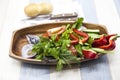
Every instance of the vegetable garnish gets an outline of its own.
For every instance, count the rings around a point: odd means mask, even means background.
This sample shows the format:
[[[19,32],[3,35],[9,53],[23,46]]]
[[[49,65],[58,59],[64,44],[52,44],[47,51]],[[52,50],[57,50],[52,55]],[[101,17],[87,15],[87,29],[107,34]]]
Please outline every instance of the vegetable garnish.
[[[109,35],[105,34],[100,34],[100,31],[97,29],[87,29],[82,25],[83,21],[83,18],[78,18],[74,24],[69,24],[61,26],[60,27],[47,30],[47,31],[39,36],[40,41],[35,44],[34,43],[31,51],[33,52],[31,53],[36,53],[33,58],[34,59],[40,60],[43,61],[50,63],[52,63],[52,59],[53,60],[57,62],[57,66],[56,68],[58,71],[62,69],[66,63],[70,67],[72,62],[76,62],[77,63],[81,61],[79,60],[90,60],[98,58],[100,55],[108,53],[114,50],[116,46],[115,41],[120,36],[116,34]],[[81,29],[82,28],[84,29]]]

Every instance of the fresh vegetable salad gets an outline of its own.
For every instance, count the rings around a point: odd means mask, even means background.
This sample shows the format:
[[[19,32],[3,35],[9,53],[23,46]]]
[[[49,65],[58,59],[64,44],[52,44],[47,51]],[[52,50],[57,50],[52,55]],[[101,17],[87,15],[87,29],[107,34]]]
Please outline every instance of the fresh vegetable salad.
[[[110,53],[116,46],[115,41],[119,36],[116,34],[106,35],[108,34],[100,34],[100,31],[97,29],[87,29],[86,27],[82,26],[83,20],[83,18],[78,18],[74,24],[69,24],[63,25],[59,27],[47,30],[46,33],[41,34],[40,36],[36,36],[32,35],[33,36],[31,40],[30,36],[31,35],[27,36],[28,41],[30,44],[25,46],[27,46],[27,50],[24,45],[24,48],[23,46],[22,55],[23,57],[36,59],[41,60],[48,62],[53,61],[51,60],[56,60],[57,64],[56,70],[60,70],[62,69],[64,64],[70,65],[72,61],[80,62],[80,60],[85,59],[89,59],[89,60],[98,58],[99,56],[103,54]],[[26,49],[26,51],[23,50]]]

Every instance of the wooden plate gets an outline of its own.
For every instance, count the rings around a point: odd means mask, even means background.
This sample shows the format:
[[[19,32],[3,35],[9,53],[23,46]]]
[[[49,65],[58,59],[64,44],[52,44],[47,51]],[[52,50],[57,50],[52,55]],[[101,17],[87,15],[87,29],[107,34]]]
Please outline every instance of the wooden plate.
[[[26,37],[27,34],[32,34],[36,35],[46,32],[46,30],[51,29],[49,28],[60,27],[61,25],[65,25],[69,23],[69,24],[73,24],[75,22],[67,21],[65,22],[57,22],[47,23],[31,26],[30,26],[14,31],[13,34],[11,42],[10,52],[9,56],[20,61],[30,63],[45,65],[54,65],[57,63],[55,62],[47,62],[34,59],[27,59],[22,57],[21,55],[21,51],[22,47],[26,44],[28,44]],[[108,32],[105,26],[103,25],[94,24],[90,23],[83,23],[83,26],[87,27],[85,28],[94,29],[98,29],[100,30],[100,34],[108,34]],[[86,61],[88,60],[80,60],[80,62]],[[71,63],[76,63],[74,62],[73,62]]]

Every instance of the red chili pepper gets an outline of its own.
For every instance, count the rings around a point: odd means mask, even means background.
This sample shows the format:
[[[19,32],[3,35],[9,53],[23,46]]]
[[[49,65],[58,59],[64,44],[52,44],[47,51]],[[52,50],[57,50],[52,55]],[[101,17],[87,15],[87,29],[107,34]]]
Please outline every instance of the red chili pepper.
[[[103,35],[102,34],[100,38],[93,41],[92,46],[95,47],[101,46],[106,44],[107,42],[106,37]]]
[[[117,37],[117,35],[115,34],[110,34],[112,35],[103,36],[105,35],[101,36],[101,38],[94,41],[92,45],[94,47],[96,47],[107,50],[112,50],[116,47],[115,40],[116,39],[109,39],[112,37]]]
[[[106,38],[109,42],[110,37],[117,35],[115,34],[110,34],[112,35],[107,35]]]
[[[117,38],[116,34],[111,34],[113,35],[107,35],[106,37],[107,43],[104,45],[98,47],[106,50],[112,50],[116,47],[115,40],[114,39],[110,39],[111,37],[116,36]]]
[[[80,30],[74,29],[73,30],[74,32],[83,37],[85,37],[80,41],[83,43],[85,43],[88,39],[89,37],[87,33],[79,31]]]
[[[89,59],[94,59],[98,57],[98,55],[94,52],[93,52],[90,50],[82,50],[82,52],[84,56],[84,58]]]
[[[109,44],[101,46],[98,47],[106,50],[113,50],[116,46],[115,41],[113,40],[109,40]]]
[[[74,39],[69,43],[74,44],[78,44],[79,43],[79,39],[75,36],[76,35],[70,34],[70,38]]]

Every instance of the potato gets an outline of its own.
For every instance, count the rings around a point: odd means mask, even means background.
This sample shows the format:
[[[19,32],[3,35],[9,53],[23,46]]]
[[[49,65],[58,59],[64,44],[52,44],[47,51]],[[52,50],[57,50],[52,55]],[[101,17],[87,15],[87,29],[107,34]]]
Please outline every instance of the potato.
[[[30,17],[34,17],[38,15],[39,15],[40,11],[40,8],[38,8],[38,5],[34,3],[33,3],[29,4],[29,5],[25,7],[24,11],[26,15]]]
[[[37,3],[32,3],[26,6],[24,9],[25,14],[29,17],[35,17],[39,15],[42,15],[51,13],[53,9],[52,4],[45,2],[41,2],[43,3],[35,4]]]
[[[42,8],[41,12],[40,10],[40,14],[48,14],[52,12],[53,8],[52,4],[46,2],[46,4],[44,1],[42,4],[41,2],[38,6]]]

